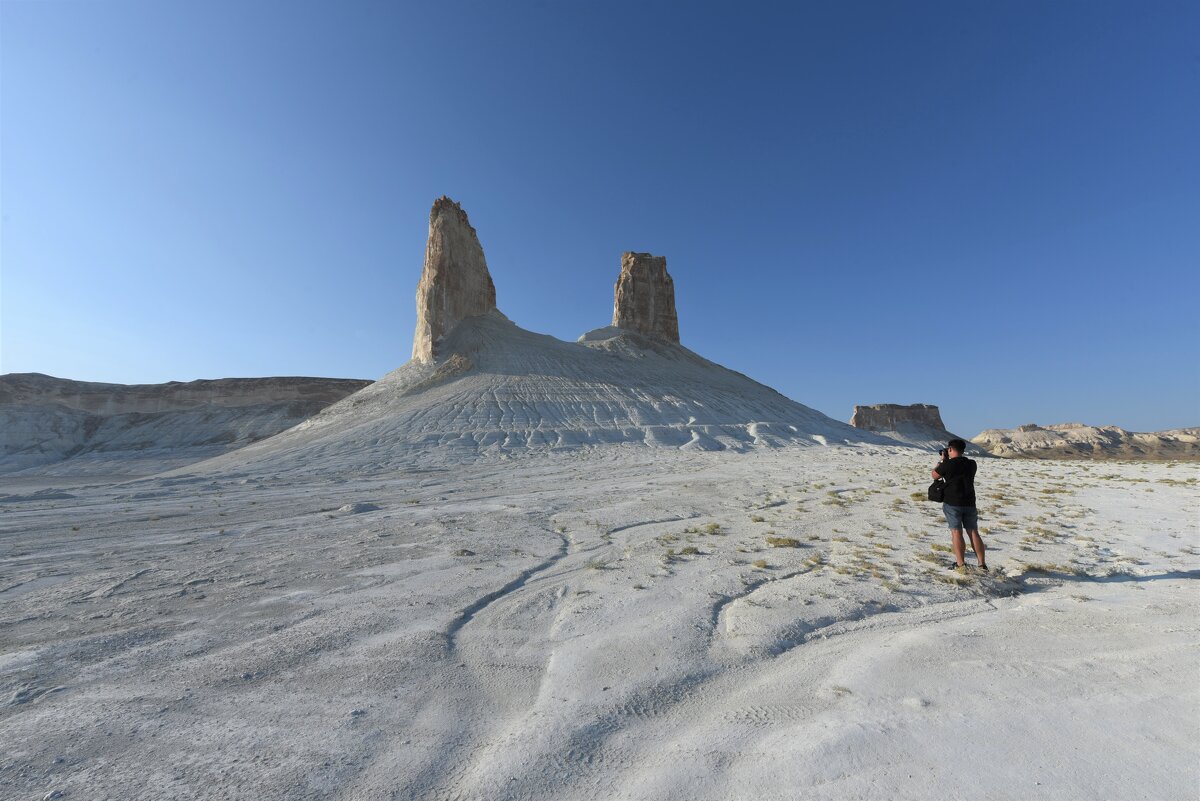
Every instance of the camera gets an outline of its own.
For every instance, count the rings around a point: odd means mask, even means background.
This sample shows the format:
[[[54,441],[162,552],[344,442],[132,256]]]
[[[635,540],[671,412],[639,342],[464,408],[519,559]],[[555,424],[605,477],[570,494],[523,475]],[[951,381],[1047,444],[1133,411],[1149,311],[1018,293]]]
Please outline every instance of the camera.
[[[947,449],[942,449],[938,452],[940,456],[943,461],[948,458],[948,453]]]

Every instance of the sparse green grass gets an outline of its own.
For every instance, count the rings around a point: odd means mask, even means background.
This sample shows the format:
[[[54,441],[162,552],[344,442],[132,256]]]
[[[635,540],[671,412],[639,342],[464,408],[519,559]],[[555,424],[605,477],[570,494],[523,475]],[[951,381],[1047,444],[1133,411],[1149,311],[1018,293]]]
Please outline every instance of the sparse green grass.
[[[929,573],[933,579],[940,582],[962,587],[970,584],[970,578],[964,573],[960,573],[957,571],[938,571]]]
[[[827,497],[822,503],[825,505],[830,505],[840,507],[845,507],[849,505],[849,501],[836,491],[829,491],[826,493]]]
[[[1023,572],[1030,573],[1035,573],[1077,575],[1086,575],[1087,572],[1073,566],[1053,563],[1025,563],[1020,565]]]
[[[799,540],[791,537],[767,536],[766,540],[767,546],[778,548],[798,548],[802,545]]]

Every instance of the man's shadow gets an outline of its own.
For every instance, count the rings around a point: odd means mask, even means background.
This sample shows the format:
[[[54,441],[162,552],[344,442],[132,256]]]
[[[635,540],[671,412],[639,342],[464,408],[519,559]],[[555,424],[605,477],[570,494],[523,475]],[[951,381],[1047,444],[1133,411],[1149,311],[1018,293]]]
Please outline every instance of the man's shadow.
[[[1044,571],[1039,570],[1026,573],[1016,578],[1022,586],[1021,593],[1029,593],[1046,590],[1064,583],[1102,584],[1131,582],[1138,583],[1163,580],[1182,579],[1200,579],[1200,570],[1171,571],[1155,574],[1139,575],[1127,573],[1117,573],[1105,576],[1098,576],[1048,570]],[[1054,580],[1050,582],[1029,583],[1028,579],[1039,577]]]

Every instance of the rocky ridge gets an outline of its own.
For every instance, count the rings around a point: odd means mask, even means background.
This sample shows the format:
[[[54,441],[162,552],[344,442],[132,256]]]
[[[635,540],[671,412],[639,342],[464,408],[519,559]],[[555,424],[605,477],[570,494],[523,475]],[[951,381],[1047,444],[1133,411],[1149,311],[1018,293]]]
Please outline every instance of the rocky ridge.
[[[1027,424],[1014,429],[987,429],[971,440],[996,456],[1044,459],[1143,460],[1200,460],[1200,428],[1186,428],[1147,433],[1133,432],[1114,426],[1091,426],[1076,422],[1043,426]]]
[[[40,472],[150,472],[211,457],[281,432],[370,383],[362,380],[293,377],[235,378],[141,385],[73,381],[35,373],[0,375],[0,473],[35,469]]]

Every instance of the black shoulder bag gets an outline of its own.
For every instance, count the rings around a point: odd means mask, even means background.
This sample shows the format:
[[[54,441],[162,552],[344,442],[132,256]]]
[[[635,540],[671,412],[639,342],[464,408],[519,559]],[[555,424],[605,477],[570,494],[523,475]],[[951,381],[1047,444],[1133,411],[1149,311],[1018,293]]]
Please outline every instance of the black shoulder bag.
[[[928,489],[928,499],[933,502],[944,503],[945,491],[945,487],[946,483],[944,478],[936,478],[930,485]]]

